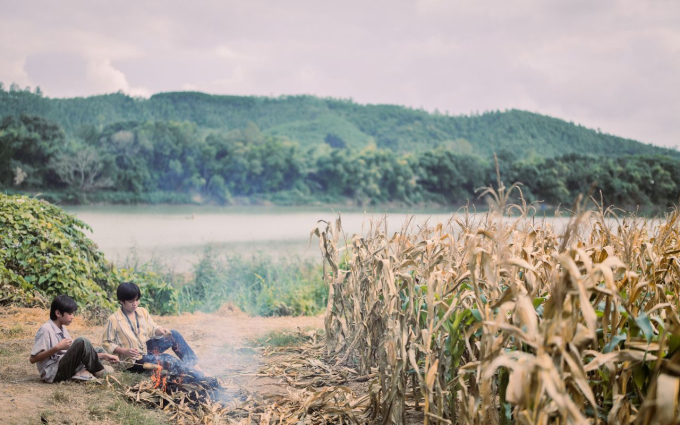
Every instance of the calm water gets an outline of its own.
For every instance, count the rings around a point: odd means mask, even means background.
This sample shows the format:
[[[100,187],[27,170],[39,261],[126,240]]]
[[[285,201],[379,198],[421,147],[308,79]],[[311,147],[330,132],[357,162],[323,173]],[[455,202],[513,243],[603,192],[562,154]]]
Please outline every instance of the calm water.
[[[309,258],[321,258],[316,237],[309,246],[309,236],[319,220],[334,220],[338,214],[331,209],[301,210],[293,208],[229,208],[154,206],[102,206],[98,207],[69,207],[65,209],[92,227],[93,232],[87,235],[97,243],[108,259],[118,264],[124,264],[134,246],[141,260],[147,260],[153,256],[161,259],[177,271],[189,271],[198,260],[206,247],[210,245],[221,253],[228,254],[252,255],[260,251],[275,257],[283,255],[297,255]],[[371,218],[378,218],[383,212],[367,213],[356,211],[342,212],[343,228],[349,233],[360,232],[364,222]],[[418,223],[450,220],[451,214],[441,211],[421,212],[415,216]],[[389,230],[398,230],[410,212],[388,213]]]
[[[337,212],[329,208],[315,210],[288,208],[222,208],[175,206],[99,206],[95,207],[71,207],[66,210],[92,227],[93,232],[87,235],[97,243],[108,259],[118,264],[125,264],[133,246],[143,262],[155,256],[179,272],[190,271],[208,245],[224,254],[252,255],[260,251],[272,256],[293,255],[309,258],[321,258],[316,237],[309,246],[309,236],[319,220],[335,220]],[[377,219],[385,212],[388,217],[388,232],[399,230],[408,216],[415,215],[414,224],[448,222],[451,218],[451,211],[384,211],[366,212],[341,210],[343,227],[348,234],[361,232],[363,224],[372,218]]]

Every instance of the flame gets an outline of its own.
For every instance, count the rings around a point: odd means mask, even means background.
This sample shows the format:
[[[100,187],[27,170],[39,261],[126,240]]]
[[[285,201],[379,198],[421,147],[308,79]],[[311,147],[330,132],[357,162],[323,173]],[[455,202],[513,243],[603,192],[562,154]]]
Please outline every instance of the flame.
[[[154,388],[159,388],[164,392],[166,391],[167,381],[167,377],[162,376],[162,367],[158,367],[160,368],[155,369],[152,374],[151,379],[154,384]]]

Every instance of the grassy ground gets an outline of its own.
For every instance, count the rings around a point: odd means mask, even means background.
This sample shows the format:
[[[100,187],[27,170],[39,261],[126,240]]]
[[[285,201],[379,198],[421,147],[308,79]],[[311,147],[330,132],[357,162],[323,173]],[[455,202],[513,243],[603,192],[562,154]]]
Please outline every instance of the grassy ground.
[[[159,410],[151,410],[129,403],[104,382],[96,383],[68,382],[56,384],[46,384],[40,381],[36,366],[28,362],[34,335],[39,326],[48,319],[48,312],[42,309],[8,308],[0,311],[0,404],[3,408],[2,423],[14,424],[69,423],[137,424],[142,423],[167,423],[167,417]],[[279,391],[266,379],[251,379],[261,362],[258,352],[251,346],[272,341],[275,346],[292,342],[287,334],[276,331],[299,328],[318,328],[322,326],[322,317],[276,318],[263,318],[218,311],[214,314],[196,313],[170,317],[156,317],[157,324],[181,331],[201,359],[201,365],[207,373],[218,377],[236,387],[241,386],[260,393]],[[96,345],[100,345],[102,326],[92,326],[77,316],[69,330],[72,337],[85,336]],[[123,383],[131,385],[137,380],[149,378],[143,375],[118,372],[114,376]]]

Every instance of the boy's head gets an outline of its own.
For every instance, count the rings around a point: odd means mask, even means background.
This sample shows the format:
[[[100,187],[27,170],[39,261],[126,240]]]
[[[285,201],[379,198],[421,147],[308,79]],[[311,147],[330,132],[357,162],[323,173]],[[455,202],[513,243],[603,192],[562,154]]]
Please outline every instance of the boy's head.
[[[138,300],[141,296],[141,292],[139,286],[134,283],[130,282],[124,282],[119,285],[117,289],[117,297],[119,302],[131,301]]]
[[[67,295],[60,295],[55,297],[51,304],[50,313],[50,320],[56,320],[62,316],[66,313],[72,315],[77,311],[78,307],[74,299]]]

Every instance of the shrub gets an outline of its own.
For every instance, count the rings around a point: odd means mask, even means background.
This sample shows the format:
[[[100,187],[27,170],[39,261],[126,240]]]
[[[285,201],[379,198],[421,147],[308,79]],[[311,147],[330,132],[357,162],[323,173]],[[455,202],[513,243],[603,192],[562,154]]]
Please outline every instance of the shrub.
[[[49,306],[49,300],[58,294],[68,294],[88,310],[97,311],[99,316],[115,307],[115,290],[122,281],[133,281],[142,288],[142,303],[154,314],[173,314],[179,310],[179,292],[158,272],[145,268],[119,269],[108,263],[95,244],[84,235],[83,230],[90,230],[88,225],[48,202],[24,196],[0,195],[0,304]]]
[[[170,282],[166,281],[157,273],[153,271],[137,271],[130,269],[120,269],[118,273],[122,281],[134,282],[140,287],[142,295],[139,303],[146,308],[151,314],[166,315],[177,314],[179,310],[179,292]]]
[[[260,252],[251,258],[236,256],[219,257],[211,248],[207,248],[201,260],[195,268],[195,279],[193,283],[183,288],[180,304],[183,310],[194,310],[198,309],[209,312],[216,311],[224,302],[232,302],[246,313],[263,316],[312,315],[321,312],[325,306],[327,297],[327,289],[322,280],[322,272],[319,266],[310,261],[295,257],[287,258],[276,261],[271,257]]]
[[[61,209],[44,201],[24,196],[9,196],[0,194],[0,273],[6,283],[28,294],[35,289],[46,296],[51,297],[64,293],[72,296],[81,303],[96,305],[112,306],[112,302],[107,296],[115,287],[117,280],[112,269],[94,243],[86,237],[82,230],[90,228],[83,222],[67,214]]]

